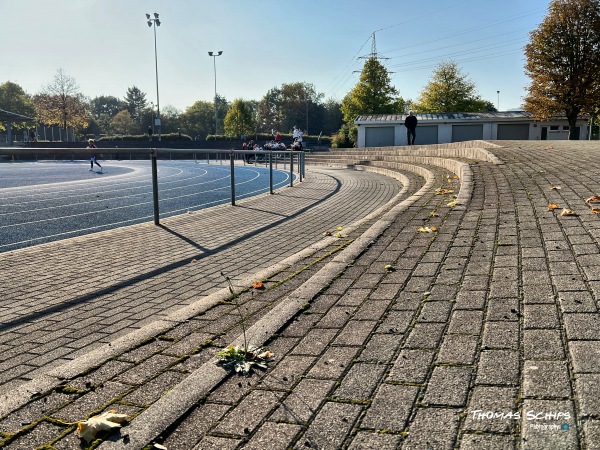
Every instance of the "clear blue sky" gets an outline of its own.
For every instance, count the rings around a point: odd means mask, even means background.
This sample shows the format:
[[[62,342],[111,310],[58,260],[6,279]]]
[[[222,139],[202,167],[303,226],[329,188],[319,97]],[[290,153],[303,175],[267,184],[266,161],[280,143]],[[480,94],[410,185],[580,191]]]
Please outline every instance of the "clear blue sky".
[[[357,0],[220,0],[0,0],[2,59],[0,66],[0,83],[12,80],[32,95],[50,83],[59,68],[76,80],[82,93],[91,98],[101,95],[124,96],[128,87],[135,85],[147,94],[147,101],[156,101],[153,30],[146,25],[145,13],[159,13],[162,24],[157,30],[159,88],[161,109],[168,105],[183,110],[198,100],[212,101],[214,94],[213,58],[206,52],[222,50],[224,54],[216,58],[217,92],[231,101],[238,98],[259,100],[271,88],[298,81],[314,84],[318,92],[340,100],[356,83],[364,61],[357,58],[371,53],[371,34],[376,31],[377,55],[389,58],[383,61],[390,71],[393,84],[404,98],[415,99],[428,80],[435,66],[445,59],[453,59],[477,86],[481,96],[495,104],[499,101],[500,110],[519,108],[528,80],[523,71],[523,48],[529,33],[543,20],[549,0]]]

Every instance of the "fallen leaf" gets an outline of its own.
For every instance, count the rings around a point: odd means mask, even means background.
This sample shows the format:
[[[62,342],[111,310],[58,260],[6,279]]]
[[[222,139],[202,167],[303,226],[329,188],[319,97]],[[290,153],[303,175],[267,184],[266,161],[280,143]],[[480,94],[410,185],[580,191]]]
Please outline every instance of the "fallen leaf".
[[[325,236],[331,236],[332,234],[333,233],[329,230],[325,231]]]
[[[342,226],[338,226],[337,229],[337,231],[342,231],[343,229],[343,227]]]
[[[455,175],[454,178],[456,180],[460,179],[461,178],[457,175]]]
[[[395,267],[392,265],[385,265],[384,268],[386,271],[391,272],[395,270]]]
[[[600,214],[600,208],[591,208],[591,212],[595,214]]]
[[[560,190],[561,188],[561,186],[557,186],[553,185],[554,186],[550,186],[550,189],[555,190]]]
[[[437,227],[433,226],[430,227],[430,228],[432,232],[433,232],[437,231]]]
[[[92,417],[87,420],[78,423],[77,429],[81,438],[88,442],[93,441],[98,433],[102,431],[107,431],[116,428],[120,428],[122,423],[126,421],[128,416],[124,414],[116,414],[116,410],[111,410]]]
[[[563,208],[562,213],[561,211],[560,216],[573,216],[577,214],[572,210],[565,208]]]
[[[264,285],[262,281],[258,281],[253,283],[253,288],[256,289],[263,289],[264,287]]]
[[[153,446],[155,449],[160,450],[168,450],[167,447],[164,446],[160,444],[156,443],[154,443]]]
[[[459,204],[457,201],[452,201],[448,203],[447,206],[449,207],[453,207]]]
[[[547,150],[553,149],[555,147],[551,146],[547,146],[546,149]]]
[[[432,211],[429,213],[429,217],[437,217],[440,215],[435,212],[437,211]]]
[[[549,204],[548,207],[549,210],[558,209],[561,207],[557,204]]]
[[[447,189],[439,188],[435,190],[435,195],[444,195],[449,194],[454,192],[453,190],[449,189]]]
[[[593,196],[585,200],[586,204],[589,204],[593,202],[597,202],[600,201],[600,197],[598,196]]]
[[[426,233],[430,233],[435,231],[438,229],[435,227],[421,227],[417,230],[420,232]]]

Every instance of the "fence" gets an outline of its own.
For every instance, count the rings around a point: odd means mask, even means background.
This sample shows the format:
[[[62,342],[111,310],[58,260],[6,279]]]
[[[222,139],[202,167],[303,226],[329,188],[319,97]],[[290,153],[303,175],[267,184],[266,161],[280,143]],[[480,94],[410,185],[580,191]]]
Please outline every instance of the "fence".
[[[290,187],[293,187],[294,179],[294,160],[296,160],[297,173],[301,183],[305,175],[305,160],[303,151],[291,151],[287,150],[269,151],[227,150],[229,151],[209,150],[170,149],[164,148],[159,149],[119,148],[119,155],[129,155],[131,160],[133,155],[146,155],[151,159],[152,169],[152,184],[153,196],[154,224],[159,226],[158,158],[162,155],[166,159],[167,154],[170,160],[173,154],[178,155],[193,154],[193,160],[197,160],[198,154],[204,155],[209,163],[213,154],[221,164],[228,159],[230,165],[231,205],[235,207],[235,167],[236,159],[241,160],[246,164],[247,156],[254,156],[255,165],[259,155],[263,156],[263,162],[269,166],[269,193],[273,194],[273,165],[275,161],[276,169],[280,161],[284,164],[284,171],[289,163]],[[31,156],[37,160],[39,156],[52,156],[71,155],[71,160],[76,160],[75,156],[81,156],[76,159],[87,159],[90,151],[84,152],[79,148],[76,153],[72,148],[0,148],[0,156],[4,155],[11,156],[13,161],[21,156]],[[98,153],[105,149],[95,149]]]

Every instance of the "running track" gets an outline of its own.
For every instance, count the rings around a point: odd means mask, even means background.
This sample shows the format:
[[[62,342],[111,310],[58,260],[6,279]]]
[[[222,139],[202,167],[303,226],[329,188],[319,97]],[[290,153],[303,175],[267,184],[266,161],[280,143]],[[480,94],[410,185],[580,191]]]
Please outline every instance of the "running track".
[[[153,220],[151,165],[149,161],[100,161],[104,170],[96,166],[93,172],[89,170],[89,162],[64,162],[8,163],[0,164],[0,252],[7,251],[53,241]],[[159,206],[161,218],[185,213],[230,202],[230,165],[208,164],[197,164],[192,161],[158,161]],[[268,192],[269,188],[268,168],[253,166],[236,166],[236,200]],[[273,188],[289,184],[289,172],[273,170]],[[95,239],[90,235],[90,245]]]

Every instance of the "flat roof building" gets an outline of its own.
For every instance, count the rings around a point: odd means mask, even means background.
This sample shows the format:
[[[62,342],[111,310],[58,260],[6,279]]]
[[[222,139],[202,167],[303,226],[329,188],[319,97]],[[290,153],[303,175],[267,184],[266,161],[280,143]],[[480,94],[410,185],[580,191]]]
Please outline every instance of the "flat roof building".
[[[418,120],[418,125],[416,131],[415,145],[437,144],[457,142],[472,140],[567,140],[569,135],[569,125],[566,117],[557,117],[547,121],[535,121],[530,113],[523,111],[509,111],[505,112],[415,114]],[[367,147],[398,146],[407,145],[407,134],[404,125],[407,114],[380,114],[376,115],[359,115],[354,122],[358,127],[358,139],[357,144],[358,148]],[[578,139],[587,139],[588,133],[588,118],[579,118],[577,122],[575,132]]]

